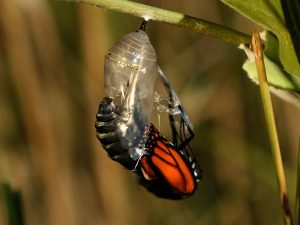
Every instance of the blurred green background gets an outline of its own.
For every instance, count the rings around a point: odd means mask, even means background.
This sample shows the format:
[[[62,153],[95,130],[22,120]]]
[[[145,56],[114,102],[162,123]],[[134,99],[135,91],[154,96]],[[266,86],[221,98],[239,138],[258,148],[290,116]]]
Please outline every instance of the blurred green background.
[[[204,177],[194,197],[181,201],[170,201],[157,198],[136,183],[136,176],[109,159],[95,136],[94,122],[98,105],[103,96],[103,63],[105,52],[122,36],[137,29],[141,22],[140,18],[116,13],[92,6],[76,3],[45,0],[12,0],[1,1],[0,26],[0,183],[9,183],[14,190],[20,191],[25,225],[148,225],[152,224],[177,225],[215,224],[219,225],[282,224],[273,162],[268,142],[258,87],[252,83],[241,69],[245,56],[240,50],[223,42],[168,25],[155,22],[148,23],[147,30],[158,55],[159,64],[173,84],[193,122],[196,137],[191,144],[204,172]],[[292,208],[294,204],[297,148],[300,129],[299,117],[300,109],[273,96],[276,117]],[[249,34],[255,29],[260,29],[216,0],[206,1],[202,0],[174,1],[143,0],[139,2],[184,13],[226,25]],[[0,224],[8,224],[3,195],[0,199]]]

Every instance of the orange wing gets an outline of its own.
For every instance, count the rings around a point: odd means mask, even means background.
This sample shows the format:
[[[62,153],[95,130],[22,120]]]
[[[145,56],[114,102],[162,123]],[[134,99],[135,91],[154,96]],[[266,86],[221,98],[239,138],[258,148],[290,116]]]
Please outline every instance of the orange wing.
[[[141,159],[141,163],[142,173],[144,178],[150,181],[159,179],[168,186],[170,191],[185,195],[189,195],[193,193],[196,187],[196,183],[192,171],[186,161],[178,150],[174,149],[168,140],[162,136],[160,134],[158,130],[152,126],[150,132],[152,135],[149,139],[148,147],[152,148],[152,152],[148,155],[146,155]]]

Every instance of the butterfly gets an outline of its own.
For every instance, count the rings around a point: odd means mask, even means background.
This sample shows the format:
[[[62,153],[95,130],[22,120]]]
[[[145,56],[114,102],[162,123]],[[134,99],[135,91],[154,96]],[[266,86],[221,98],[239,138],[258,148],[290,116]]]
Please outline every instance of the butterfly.
[[[170,83],[156,62],[156,55],[142,24],[142,29],[136,32],[128,34],[118,41],[109,51],[105,59],[105,96],[101,102],[96,117],[96,134],[103,147],[107,152],[111,159],[118,162],[126,168],[136,173],[139,177],[139,183],[158,197],[170,199],[183,199],[193,194],[197,188],[197,184],[202,176],[202,172],[199,166],[190,146],[190,142],[194,136],[192,129],[192,125],[186,113],[184,108]],[[161,82],[168,94],[166,111],[168,114],[168,118],[172,133],[172,142],[163,136],[157,128],[150,122],[150,116],[152,112],[155,89],[155,85],[157,80]],[[122,101],[116,102],[117,97]]]

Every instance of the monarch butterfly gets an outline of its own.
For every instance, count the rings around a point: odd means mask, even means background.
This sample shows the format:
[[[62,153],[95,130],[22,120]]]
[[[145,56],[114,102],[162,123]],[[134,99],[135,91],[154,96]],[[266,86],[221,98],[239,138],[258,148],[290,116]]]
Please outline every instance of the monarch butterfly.
[[[151,192],[159,197],[171,199],[183,199],[193,194],[202,175],[201,170],[193,154],[189,144],[193,137],[192,126],[184,109],[170,83],[156,62],[156,53],[149,40],[148,36],[144,30],[145,26],[144,21],[139,30],[129,34],[120,39],[109,51],[105,58],[105,96],[99,106],[95,124],[97,137],[110,157],[128,169],[135,172],[139,177],[139,182]],[[168,112],[170,124],[172,132],[172,142],[168,141],[155,127],[150,121],[153,105],[153,101],[157,79],[161,81],[168,93],[168,106],[166,112]]]

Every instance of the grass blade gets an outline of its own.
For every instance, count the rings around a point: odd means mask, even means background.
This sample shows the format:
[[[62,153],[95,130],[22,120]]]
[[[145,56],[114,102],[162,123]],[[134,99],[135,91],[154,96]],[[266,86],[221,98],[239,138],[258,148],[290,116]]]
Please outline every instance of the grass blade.
[[[21,197],[20,192],[12,190],[9,184],[5,183],[1,185],[2,192],[3,194],[4,204],[6,209],[8,222],[9,225],[24,225],[23,215],[22,211],[21,202]]]

